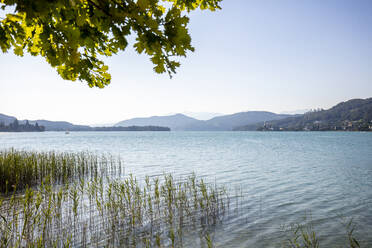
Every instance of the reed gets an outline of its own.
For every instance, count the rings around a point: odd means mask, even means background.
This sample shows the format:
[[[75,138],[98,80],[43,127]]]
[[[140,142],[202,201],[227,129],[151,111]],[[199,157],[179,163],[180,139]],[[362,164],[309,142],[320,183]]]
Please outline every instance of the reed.
[[[320,235],[322,233],[316,232],[311,216],[311,214],[309,218],[305,213],[305,217],[302,222],[291,225],[286,229],[284,231],[284,235],[286,238],[282,246],[284,248],[318,248],[322,247],[320,240],[321,240]],[[343,220],[345,229],[345,235],[342,241],[343,245],[342,247],[353,248],[360,248],[361,246],[359,242],[356,238],[354,234],[355,226],[352,219],[350,219],[347,221],[343,218],[340,219]]]

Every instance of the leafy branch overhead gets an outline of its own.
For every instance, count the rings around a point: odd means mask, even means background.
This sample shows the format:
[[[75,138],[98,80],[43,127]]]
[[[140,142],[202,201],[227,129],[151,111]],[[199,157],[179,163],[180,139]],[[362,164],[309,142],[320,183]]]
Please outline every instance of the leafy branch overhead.
[[[5,53],[11,48],[16,55],[22,56],[26,52],[34,56],[42,55],[50,65],[56,68],[63,79],[74,81],[78,80],[87,82],[90,87],[98,87],[102,88],[110,83],[111,76],[108,72],[108,68],[99,57],[112,55],[125,50],[128,44],[127,37],[132,34],[136,40],[134,46],[137,52],[149,55],[154,65],[155,72],[160,73],[168,72],[171,76],[180,64],[174,58],[186,55],[187,51],[194,51],[187,27],[189,19],[184,13],[199,9],[208,9],[212,11],[220,9],[219,4],[222,0],[71,0],[0,0],[0,6],[7,14],[0,22],[0,48]],[[8,13],[11,8],[13,13]]]

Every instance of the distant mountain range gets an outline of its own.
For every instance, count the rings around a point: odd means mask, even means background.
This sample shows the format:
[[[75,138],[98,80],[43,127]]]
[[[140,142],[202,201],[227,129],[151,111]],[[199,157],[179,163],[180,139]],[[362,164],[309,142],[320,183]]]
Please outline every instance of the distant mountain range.
[[[254,130],[367,130],[372,129],[372,98],[366,99],[355,99],[340,103],[328,110],[321,110],[311,111],[304,114],[291,115],[287,114],[276,114],[271,112],[261,111],[253,111],[241,112],[229,115],[224,115],[215,117],[208,120],[201,120],[182,114],[176,114],[165,116],[158,116],[135,118],[121,121],[115,124],[112,128],[92,127],[85,125],[75,125],[71,123],[62,121],[53,121],[43,120],[29,121],[30,124],[38,123],[38,125],[44,126],[46,131],[91,131],[100,130],[104,131],[121,130],[126,130],[115,127],[132,127],[131,130],[140,127],[147,127],[143,129],[148,131],[148,127],[167,127],[174,131],[209,131]],[[0,114],[0,121],[7,125],[13,122],[17,118],[10,116]],[[18,121],[21,125],[27,121]]]
[[[31,125],[35,125],[36,123],[40,126],[45,127],[45,131],[169,131],[171,130],[167,127],[154,126],[150,125],[138,126],[133,125],[126,127],[93,127],[85,125],[76,125],[68,122],[62,121],[35,120],[27,122]],[[0,124],[2,123],[6,125],[13,123],[17,119],[14,117],[0,114]],[[18,121],[20,125],[26,125],[27,119]]]
[[[168,127],[174,131],[231,131],[235,127],[247,124],[251,124],[263,121],[283,119],[291,115],[279,115],[274,113],[262,111],[250,111],[248,112],[242,112],[230,115],[226,115],[215,117],[209,120],[200,120],[181,114],[177,114],[166,116],[157,116],[141,118],[135,118],[122,121],[114,125],[114,127],[131,127],[135,126],[140,127],[154,126],[161,127]],[[108,131],[113,129],[98,127],[93,127],[85,125],[76,125],[69,122],[61,121],[33,120],[28,122],[34,125],[38,122],[38,125],[44,126],[46,131],[90,131],[103,130]],[[2,122],[6,124],[6,125],[11,123],[17,118],[1,114],[0,117],[0,123]],[[24,124],[27,120],[20,120],[19,123]]]
[[[366,99],[354,99],[344,102],[342,102],[327,110],[322,109],[308,112],[304,114],[279,120],[268,121],[234,128],[239,131],[246,130],[267,130],[300,131],[327,131],[334,130],[357,131],[372,131],[372,98]]]
[[[209,120],[198,120],[194,118],[187,116],[183,114],[178,114],[166,116],[156,116],[141,118],[135,118],[119,122],[114,126],[145,126],[149,125],[164,126],[170,127],[174,131],[231,131],[235,127],[240,126],[246,124],[251,124],[264,121],[283,119],[291,115],[284,115],[276,114],[271,112],[259,111],[249,111],[247,112],[243,112],[237,113],[230,115],[226,115],[215,117]]]

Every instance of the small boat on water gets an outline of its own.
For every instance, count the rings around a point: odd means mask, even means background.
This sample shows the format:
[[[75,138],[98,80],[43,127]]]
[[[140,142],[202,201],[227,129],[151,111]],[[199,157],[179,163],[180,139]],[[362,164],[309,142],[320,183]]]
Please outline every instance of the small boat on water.
[[[69,134],[69,131],[65,131],[65,134]]]

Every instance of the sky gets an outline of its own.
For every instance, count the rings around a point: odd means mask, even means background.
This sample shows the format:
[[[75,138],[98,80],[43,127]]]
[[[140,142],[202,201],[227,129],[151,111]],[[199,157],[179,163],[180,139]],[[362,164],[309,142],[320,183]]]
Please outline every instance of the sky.
[[[223,9],[217,12],[199,11],[190,14],[190,23],[189,27],[195,52],[180,60],[182,65],[171,80],[167,74],[156,74],[148,57],[144,55],[139,55],[130,47],[124,52],[105,59],[110,68],[112,79],[111,84],[103,89],[89,88],[86,83],[78,81],[73,82],[62,80],[54,68],[50,67],[41,57],[18,57],[10,53],[0,53],[0,113],[14,116],[20,119],[35,119],[62,120],[80,124],[114,123],[131,118],[183,112],[231,113],[254,110],[272,111],[277,113],[302,109],[329,108],[340,102],[355,98],[367,98],[372,96],[372,1],[368,0],[231,0],[224,0],[221,5]]]

